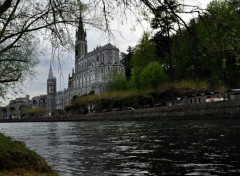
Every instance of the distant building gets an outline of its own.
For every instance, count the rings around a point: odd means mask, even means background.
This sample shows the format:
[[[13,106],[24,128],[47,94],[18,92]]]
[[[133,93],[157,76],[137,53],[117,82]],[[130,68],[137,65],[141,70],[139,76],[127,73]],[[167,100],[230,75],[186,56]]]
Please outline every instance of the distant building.
[[[56,84],[57,80],[56,82],[56,77],[53,76],[52,68],[51,65],[50,66],[47,82],[47,106],[49,114],[50,116],[53,113],[56,108]]]
[[[32,106],[31,102],[30,97],[29,95],[26,95],[26,97],[16,98],[15,100],[11,100],[9,104],[7,106],[3,107],[0,108],[0,119],[13,118],[19,118],[21,113],[21,110],[24,108],[31,108]]]

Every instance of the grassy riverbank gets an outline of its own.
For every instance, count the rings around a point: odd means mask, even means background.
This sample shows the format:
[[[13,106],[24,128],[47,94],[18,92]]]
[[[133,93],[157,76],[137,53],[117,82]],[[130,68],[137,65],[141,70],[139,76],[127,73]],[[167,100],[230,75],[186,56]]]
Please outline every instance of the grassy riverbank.
[[[44,160],[44,159],[35,152],[30,150],[21,142],[12,140],[11,138],[7,137],[0,133],[0,176],[53,176],[57,176],[58,174],[51,169]]]

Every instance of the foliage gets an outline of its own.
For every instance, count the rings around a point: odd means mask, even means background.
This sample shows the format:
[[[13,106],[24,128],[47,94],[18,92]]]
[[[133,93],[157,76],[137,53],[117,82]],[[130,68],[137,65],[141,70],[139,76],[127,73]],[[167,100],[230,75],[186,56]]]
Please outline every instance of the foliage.
[[[134,54],[132,58],[132,64],[133,68],[143,68],[151,62],[155,61],[159,61],[159,58],[157,54],[157,48],[155,43],[150,41],[150,34],[148,33],[144,33],[142,38],[139,42],[134,49]]]
[[[118,91],[106,92],[98,95],[94,94],[90,95],[86,95],[78,97],[73,100],[68,108],[69,112],[71,111],[72,114],[76,114],[80,110],[87,107],[90,107],[90,112],[102,112],[111,111],[117,109],[124,109],[128,107],[141,108],[149,106],[151,107],[158,104],[163,105],[164,102],[173,100],[177,97],[182,97],[194,93],[199,92],[206,93],[210,91],[223,92],[228,88],[211,89],[209,84],[205,81],[185,80],[180,81],[172,83],[168,82],[165,82],[158,87],[153,89],[151,88],[139,90],[132,90]]]
[[[164,72],[164,70],[162,66],[157,62],[152,62],[147,65],[147,67],[145,67],[141,73],[141,80],[140,80],[142,88],[153,88],[157,89],[157,88],[160,84],[161,83],[165,80],[166,76]]]
[[[170,75],[171,81],[173,80],[173,65],[171,49],[172,45],[170,37],[175,32],[175,28],[174,25],[178,24],[177,17],[177,16],[170,12],[174,11],[175,12],[180,11],[180,6],[176,0],[171,0],[169,1],[163,1],[156,9],[156,13],[154,17],[151,22],[151,27],[157,31],[154,36],[153,39],[156,43],[158,48],[158,54],[164,58],[168,58],[163,62],[169,66],[168,70]],[[167,9],[164,7],[168,7]]]
[[[207,8],[207,13],[201,16],[196,19],[192,19],[189,24],[188,30],[191,30],[193,35],[189,34],[185,28],[172,37],[173,45],[172,51],[175,62],[174,61],[175,79],[179,80],[193,78],[197,80],[205,80],[210,82],[212,88],[225,84],[229,87],[239,87],[239,73],[240,69],[239,62],[239,46],[240,36],[238,32],[237,32],[239,24],[239,14],[237,6],[235,6],[229,1],[222,0],[218,1],[212,1]]]
[[[48,112],[46,108],[34,108],[32,109],[24,108],[22,109],[21,110],[21,114],[24,118],[24,116],[29,116],[33,117],[31,116],[35,117],[37,116],[40,117],[46,115],[47,111]]]
[[[128,86],[128,82],[125,75],[123,71],[119,72],[121,73],[116,73],[116,72],[114,69],[113,72],[112,72],[108,75],[107,90],[110,91],[117,91],[126,90]]]
[[[122,59],[121,61],[124,66],[125,70],[125,74],[128,81],[130,79],[132,70],[132,66],[131,61],[134,54],[133,49],[133,48],[129,46],[127,50],[127,53],[121,53]]]
[[[26,1],[18,0],[5,0],[0,3],[0,81],[0,96],[4,96],[8,90],[17,87],[17,83],[21,83],[25,80],[33,78],[34,68],[38,62],[35,53],[37,50],[37,43],[40,43],[41,39],[44,35],[51,41],[53,47],[59,48],[59,46],[70,46],[72,43],[67,39],[70,39],[69,32],[67,26],[76,24],[76,19],[83,10],[83,6],[81,2],[77,1],[72,2],[60,1],[49,1],[45,0],[40,3],[36,0],[31,1],[27,0]]]
[[[0,175],[13,176],[14,175],[35,175],[44,176],[42,175],[51,176],[57,176],[57,175],[47,164],[44,160],[43,158],[36,154],[37,153],[26,148],[25,144],[22,144],[24,143],[18,141],[14,141],[8,137],[6,137],[2,134],[0,134],[0,160],[3,162],[0,162]]]
[[[135,69],[134,67],[131,78],[129,82],[131,88],[136,90],[140,90],[142,88],[141,85],[141,76],[142,68],[136,67]]]

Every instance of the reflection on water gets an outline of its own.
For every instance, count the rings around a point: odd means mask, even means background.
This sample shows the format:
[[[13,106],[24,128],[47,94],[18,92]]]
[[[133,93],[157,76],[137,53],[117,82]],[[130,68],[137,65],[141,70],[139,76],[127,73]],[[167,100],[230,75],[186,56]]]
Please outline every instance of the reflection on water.
[[[129,122],[78,122],[56,123],[24,123],[0,124],[0,128],[7,134],[19,140],[25,141],[27,145],[46,158],[49,164],[63,176],[94,175],[119,175],[123,176],[136,175],[136,176],[143,175],[240,175],[240,120],[204,120],[202,121],[173,121]]]

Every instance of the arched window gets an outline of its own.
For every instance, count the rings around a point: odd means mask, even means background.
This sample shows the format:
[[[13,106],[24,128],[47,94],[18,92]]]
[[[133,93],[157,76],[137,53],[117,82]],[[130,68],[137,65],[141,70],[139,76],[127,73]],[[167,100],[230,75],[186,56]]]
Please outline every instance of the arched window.
[[[102,61],[104,64],[105,57],[103,53],[102,56]]]

